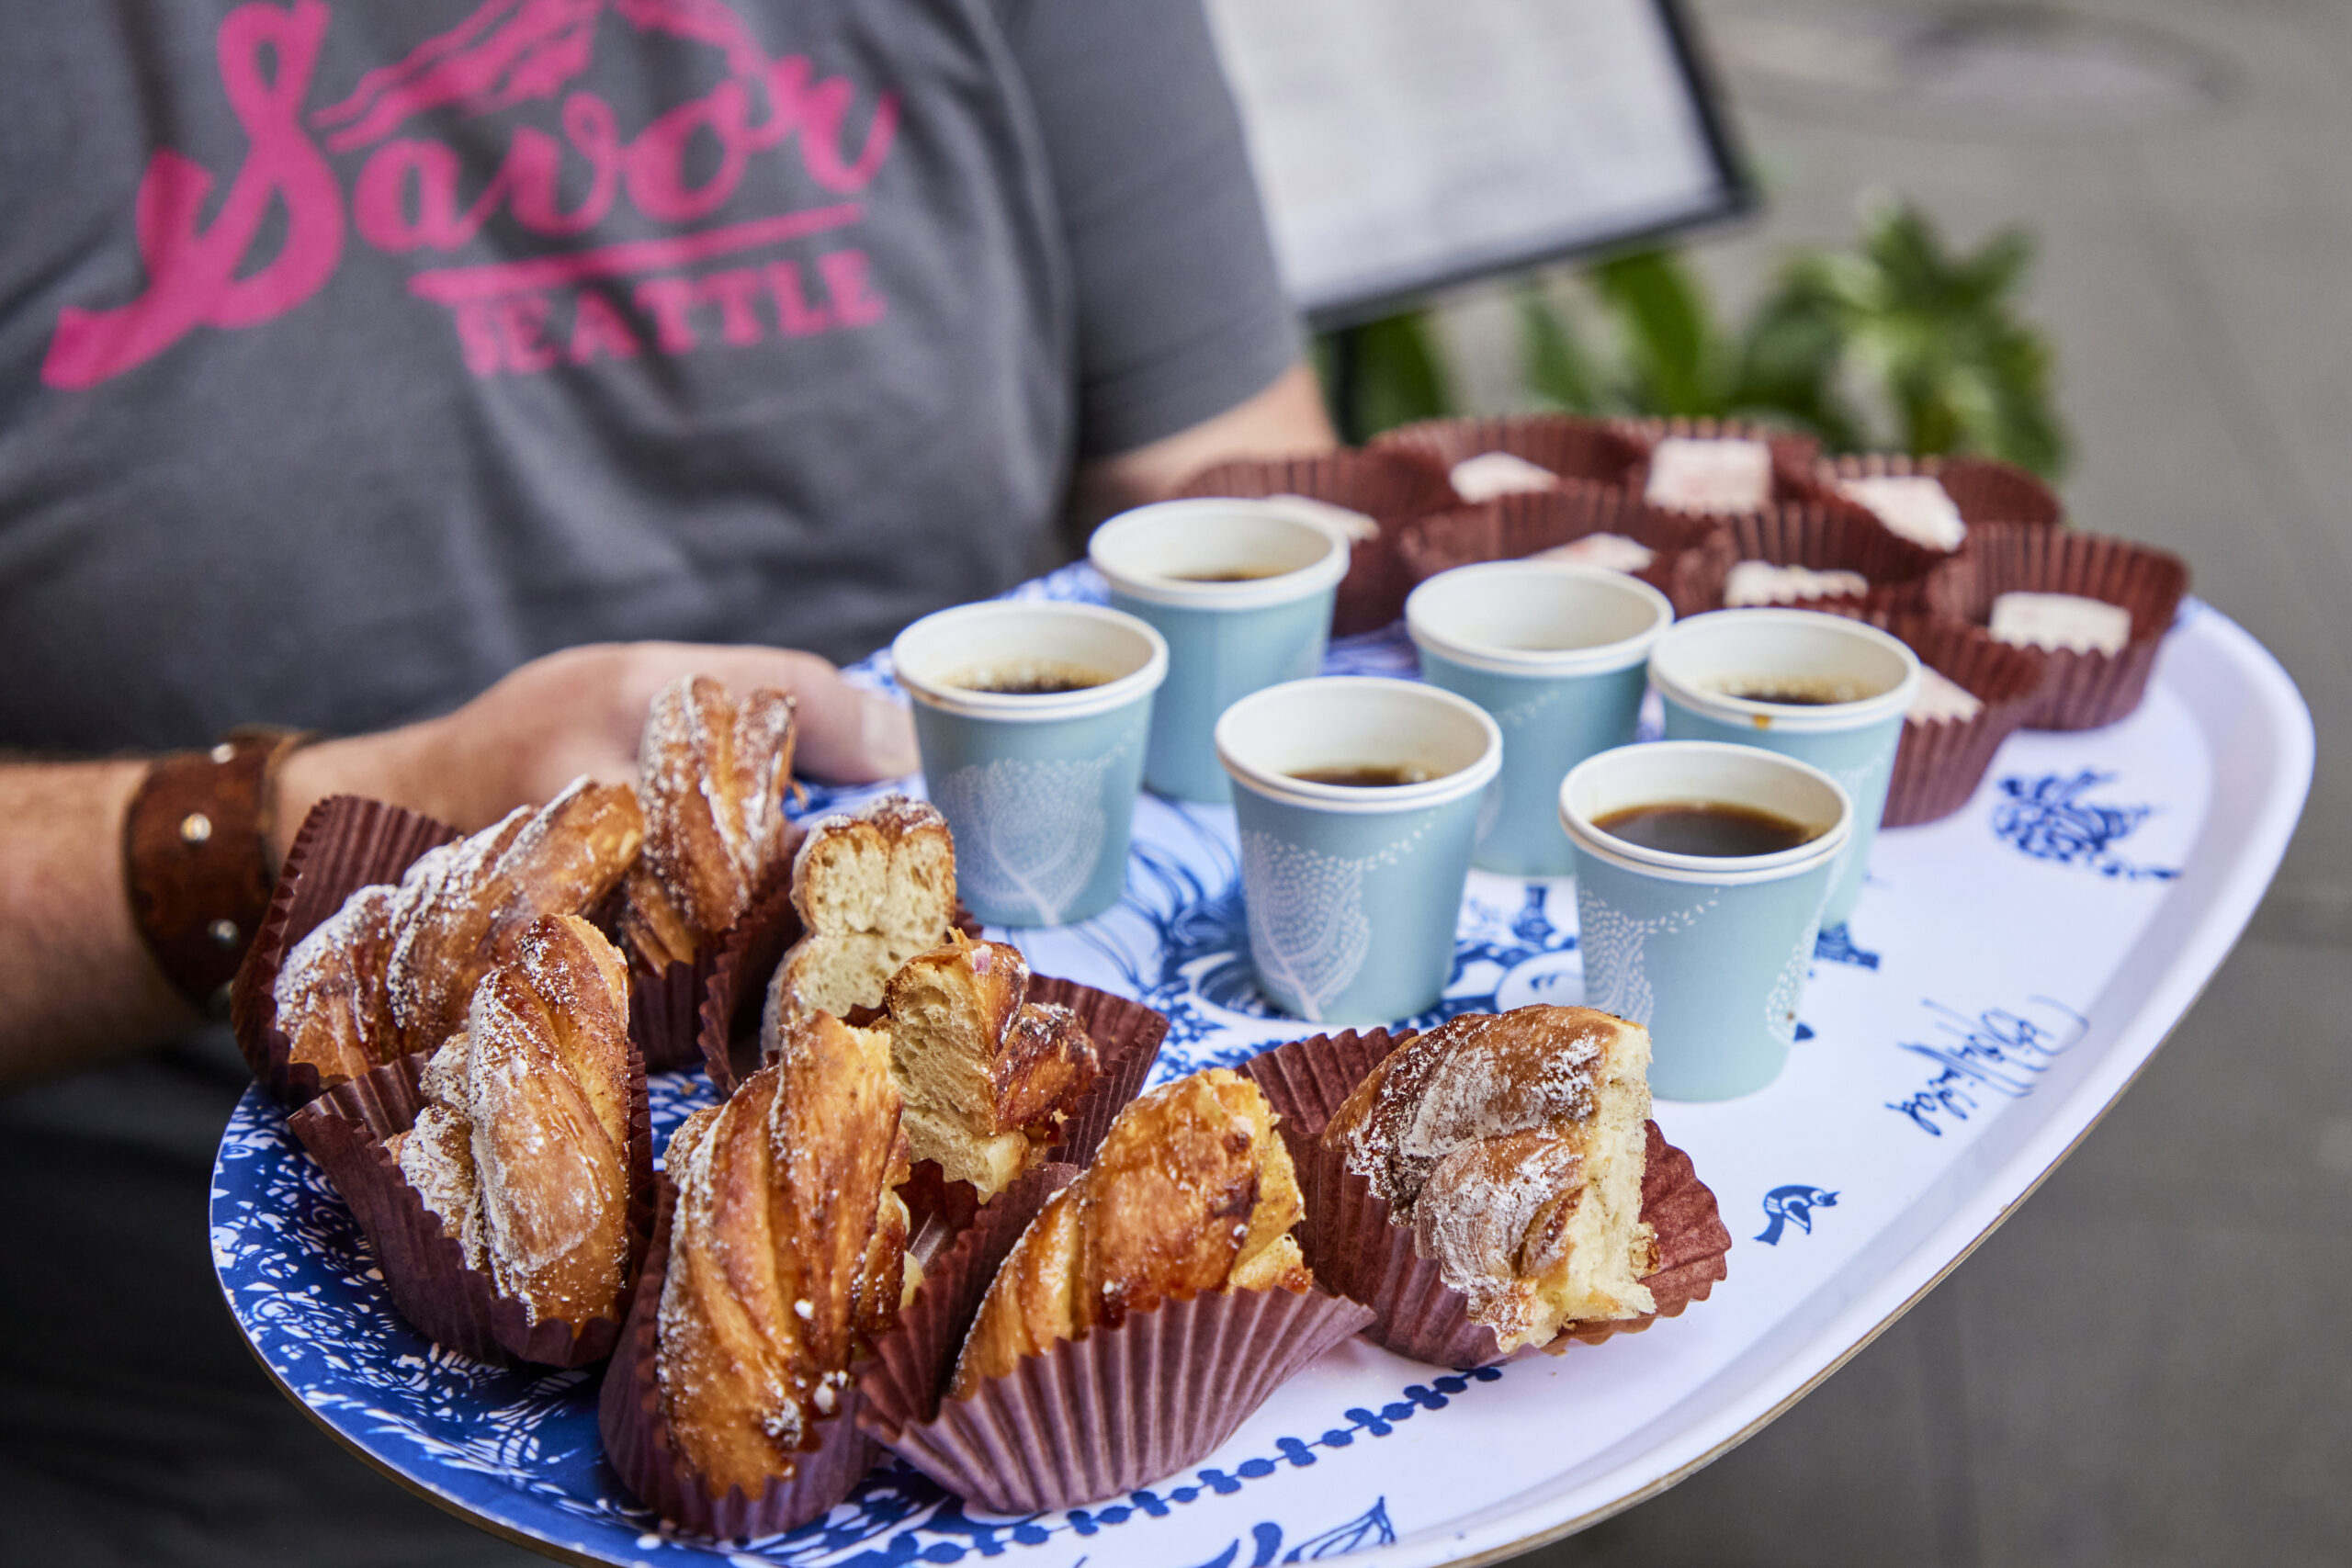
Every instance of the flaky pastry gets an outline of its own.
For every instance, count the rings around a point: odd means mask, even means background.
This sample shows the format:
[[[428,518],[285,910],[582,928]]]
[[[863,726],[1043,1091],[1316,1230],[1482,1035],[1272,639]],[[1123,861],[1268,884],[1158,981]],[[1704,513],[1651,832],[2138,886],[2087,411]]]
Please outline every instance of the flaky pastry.
[[[492,968],[513,958],[523,931],[543,915],[581,913],[606,896],[637,856],[643,835],[643,818],[629,785],[597,785],[582,776],[537,812],[521,807],[484,831],[430,851],[411,865],[399,884],[364,886],[296,945],[281,967],[275,987],[277,1028],[289,1039],[291,1061],[312,1064],[330,1086],[408,1053],[438,1049],[461,1024],[478,981]]]
[[[1412,1227],[1419,1255],[1436,1263],[1446,1285],[1468,1297],[1469,1316],[1493,1330],[1502,1351],[1547,1343],[1572,1322],[1632,1318],[1656,1306],[1642,1280],[1656,1265],[1655,1236],[1640,1215],[1646,1145],[1648,1034],[1641,1026],[1591,1009],[1531,1005],[1504,1014],[1463,1014],[1402,1044],[1371,1073],[1332,1116],[1322,1139],[1391,1206],[1393,1222]]]
[[[964,1343],[950,1393],[957,1398],[1062,1340],[1080,1338],[1095,1327],[1116,1327],[1132,1313],[1152,1310],[1167,1299],[1224,1290],[1309,1290],[1314,1282],[1290,1231],[1304,1212],[1292,1162],[1274,1127],[1275,1114],[1256,1084],[1224,1068],[1212,1068],[1170,1083],[1134,1100],[1115,1119],[1091,1165],[1047,1202],[998,1270]]]
[[[427,1099],[410,1131],[390,1141],[404,1177],[465,1250],[469,1265],[490,1271],[499,1293],[523,1301],[532,1323],[553,1317],[576,1325],[615,1314],[628,1266],[629,1074],[626,970],[618,953],[591,924],[574,915],[542,916],[520,933],[514,960],[489,973],[475,989],[466,1025],[430,1059],[420,1087]]]
[[[777,1061],[748,1077],[724,1106],[695,1111],[673,1136],[664,1163],[678,1190],[659,1315],[658,1375],[672,1443],[702,1474],[713,1499],[738,1486],[754,1499],[772,1479],[794,1474],[795,1454],[817,1447],[816,1421],[839,1412],[852,1359],[891,1325],[914,1280],[905,1250],[909,1213],[894,1190],[909,1169],[886,1033],[852,1028],[821,1010],[786,1032]]]
[[[913,1158],[937,1160],[947,1180],[969,1180],[983,1200],[992,1197],[1042,1159],[1071,1107],[1094,1081],[1101,1067],[1093,1043],[1075,1013],[1066,1007],[1026,1001],[1031,972],[1021,952],[1009,944],[972,941],[956,930],[948,945],[914,956],[891,977],[884,994],[894,1069],[906,1104],[904,1121]]]
[[[853,814],[827,816],[811,825],[794,860],[792,897],[806,933],[787,951],[770,984],[763,1017],[763,1058],[771,1060],[786,1030],[820,1010],[845,1017],[854,1010],[879,1008],[889,978],[911,957],[946,942],[955,910],[956,875],[953,840],[944,818],[929,804],[892,794]]]
[[[642,853],[627,876],[623,942],[643,966],[656,972],[671,963],[690,963],[702,945],[734,924],[788,848],[790,829],[783,810],[795,742],[795,706],[790,694],[757,688],[737,703],[720,682],[691,674],[662,689],[651,704],[639,743],[638,795],[646,818]]]

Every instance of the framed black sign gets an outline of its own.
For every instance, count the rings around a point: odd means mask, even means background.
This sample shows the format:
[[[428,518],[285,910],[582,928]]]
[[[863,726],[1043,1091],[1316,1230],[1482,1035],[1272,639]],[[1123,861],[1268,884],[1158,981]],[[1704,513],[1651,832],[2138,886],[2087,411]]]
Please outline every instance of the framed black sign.
[[[1285,285],[1311,321],[1325,328],[1370,319],[1446,286],[1675,231],[1746,211],[1752,195],[1679,0],[1205,0],[1221,55],[1238,100]]]

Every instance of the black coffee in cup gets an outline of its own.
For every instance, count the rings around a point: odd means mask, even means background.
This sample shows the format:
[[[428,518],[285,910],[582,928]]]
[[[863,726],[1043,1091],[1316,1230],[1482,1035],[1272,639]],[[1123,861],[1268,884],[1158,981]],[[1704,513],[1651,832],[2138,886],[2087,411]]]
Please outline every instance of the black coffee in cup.
[[[962,689],[996,694],[1030,695],[1057,694],[1093,688],[1106,683],[1110,677],[1100,671],[1074,665],[1036,661],[972,672],[952,682]]]
[[[1594,827],[1628,843],[1668,853],[1714,858],[1736,858],[1773,854],[1803,845],[1820,836],[1822,830],[1761,809],[1729,803],[1699,801],[1674,801],[1628,807],[1593,818]]]
[[[1865,689],[1862,682],[1845,677],[1819,676],[1755,676],[1724,680],[1717,687],[1726,694],[1745,700],[1779,705],[1802,706],[1831,705],[1860,701],[1877,694]]]
[[[1350,787],[1394,787],[1424,783],[1445,774],[1416,763],[1381,763],[1352,765],[1340,765],[1290,771],[1286,776],[1305,782]]]

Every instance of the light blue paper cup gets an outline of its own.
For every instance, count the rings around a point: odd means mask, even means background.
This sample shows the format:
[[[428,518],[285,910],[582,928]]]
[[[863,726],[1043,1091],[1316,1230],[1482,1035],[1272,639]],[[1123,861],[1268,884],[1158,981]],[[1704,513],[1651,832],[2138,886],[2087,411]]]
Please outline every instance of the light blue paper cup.
[[[1424,1011],[1438,1002],[1451,976],[1456,931],[1481,796],[1500,765],[1501,737],[1491,717],[1464,698],[1411,681],[1334,677],[1284,683],[1244,697],[1216,726],[1216,754],[1233,781],[1249,938],[1261,988],[1282,1010],[1312,1022],[1340,1025],[1385,1023]],[[1430,774],[1424,782],[1370,787],[1316,783],[1291,776],[1303,770],[1408,765]]]
[[[1894,636],[1855,619],[1795,609],[1744,609],[1709,613],[1676,624],[1650,655],[1650,678],[1663,697],[1665,738],[1724,741],[1765,749],[1809,763],[1832,776],[1852,799],[1856,828],[1845,860],[1837,872],[1822,919],[1825,928],[1846,923],[1860,896],[1870,851],[1884,808],[1905,714],[1921,679],[1917,656]],[[1847,699],[1810,706],[1756,700],[1738,694],[1792,683]]]
[[[1645,662],[1673,618],[1671,604],[1655,587],[1622,573],[1564,562],[1510,560],[1468,565],[1438,574],[1418,586],[1406,602],[1406,620],[1428,682],[1469,698],[1493,716],[1503,737],[1502,766],[1483,810],[1472,863],[1484,869],[1522,876],[1566,876],[1574,871],[1573,854],[1557,816],[1558,786],[1567,772],[1588,756],[1634,740],[1645,683]]]
[[[1216,722],[1234,701],[1269,685],[1315,675],[1325,652],[1336,589],[1350,565],[1350,543],[1333,528],[1279,505],[1255,501],[1201,499],[1160,502],[1125,513],[1101,525],[1089,544],[1089,558],[1109,584],[1112,605],[1155,626],[1170,647],[1170,674],[1155,698],[1144,777],[1148,787],[1173,798],[1222,804],[1231,791],[1213,743]],[[1203,581],[1210,576],[1244,572],[1256,574],[1244,581]]]
[[[1724,1100],[1770,1085],[1785,1065],[1826,895],[1856,821],[1849,799],[1834,779],[1818,769],[1766,750],[1716,742],[1665,741],[1619,749],[1590,758],[1566,776],[1557,796],[1560,819],[1576,851],[1578,933],[1587,1004],[1646,1025],[1652,1036],[1651,1089],[1661,1098],[1688,1100]],[[1777,854],[1717,858],[1677,854],[1626,842],[1594,823],[1627,807],[1678,802],[1713,802],[1762,810],[1821,830],[1811,841]]]
[[[1002,926],[1053,926],[1082,920],[1109,907],[1124,889],[1132,812],[1139,784],[1154,694],[1167,671],[1167,646],[1149,625],[1091,604],[1000,600],[941,611],[908,626],[891,647],[897,678],[910,695],[928,793],[954,833],[960,897],[983,922]],[[1042,677],[1085,678],[1099,683],[1067,691],[1025,695],[976,688]]]

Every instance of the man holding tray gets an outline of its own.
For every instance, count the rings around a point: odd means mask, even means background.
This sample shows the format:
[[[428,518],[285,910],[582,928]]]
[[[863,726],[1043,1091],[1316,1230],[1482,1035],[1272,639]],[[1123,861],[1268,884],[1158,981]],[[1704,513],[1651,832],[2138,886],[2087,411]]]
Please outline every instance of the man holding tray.
[[[583,773],[628,778],[650,694],[687,669],[798,695],[806,770],[842,780],[891,776],[916,761],[905,715],[833,673],[922,612],[1010,587],[1054,559],[1057,520],[1152,500],[1207,460],[1330,442],[1273,269],[1232,112],[1195,0],[443,0],[386,7],[345,0],[95,1],[0,16],[0,1179],[12,1224],[0,1261],[0,1502],[17,1551],[39,1562],[496,1561],[510,1550],[433,1514],[334,1452],[254,1368],[218,1300],[203,1238],[212,1145],[246,1075],[223,1028],[196,1026],[250,937],[271,871],[311,802],[350,790],[477,827]]]

